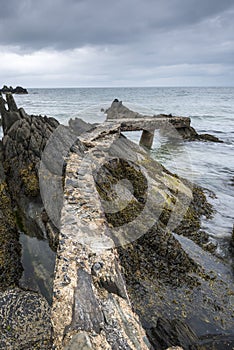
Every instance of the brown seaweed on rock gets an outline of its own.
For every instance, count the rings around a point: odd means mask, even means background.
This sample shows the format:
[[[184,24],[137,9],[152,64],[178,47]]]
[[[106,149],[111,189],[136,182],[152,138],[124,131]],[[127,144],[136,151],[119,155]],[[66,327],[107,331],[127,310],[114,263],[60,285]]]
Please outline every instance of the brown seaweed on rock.
[[[127,206],[115,215],[107,213],[106,217],[111,227],[117,228],[122,224],[126,226],[126,222],[135,222],[136,214],[148,203],[150,209],[161,208],[155,215],[155,222],[143,235],[123,246],[117,247],[123,269],[129,295],[133,305],[155,349],[163,349],[167,346],[173,345],[170,339],[177,339],[184,348],[203,349],[203,347],[195,344],[197,339],[204,334],[231,332],[233,325],[231,300],[228,295],[233,295],[233,282],[219,277],[222,265],[217,264],[215,258],[204,250],[214,251],[214,247],[210,248],[208,235],[201,230],[201,216],[211,217],[212,213],[211,205],[207,201],[203,189],[193,185],[187,181],[179,178],[145,155],[141,158],[142,150],[124,138],[122,150],[118,149],[118,156],[125,158],[124,149],[128,149],[128,159],[132,150],[138,154],[138,163],[141,170],[157,182],[157,190],[150,192],[150,206],[149,199],[144,194],[146,190],[145,182],[140,181],[138,191],[142,189],[141,197],[135,196],[131,208]],[[126,193],[116,193],[115,183],[122,178],[123,172],[119,163],[112,162],[100,170],[95,178],[100,196],[104,201],[113,201],[117,195],[123,196],[122,201],[126,200]],[[157,328],[159,318],[167,321],[168,338],[164,339],[165,332]],[[192,251],[198,245],[202,248],[197,252],[201,259],[194,259],[188,244],[193,241]],[[173,232],[188,238],[186,250],[181,244]],[[172,327],[172,319],[177,323],[181,322],[180,330],[183,335],[178,338],[178,332]],[[132,173],[133,194],[135,188],[134,184],[140,177],[136,168]],[[159,199],[158,193],[165,193],[163,204]],[[142,224],[137,222],[135,230],[142,230]],[[170,221],[173,216],[177,225],[172,226]],[[156,334],[153,329],[157,330],[157,341],[152,334]],[[188,197],[191,190],[192,198]],[[195,338],[189,336],[195,333]],[[160,347],[158,341],[163,343]],[[220,348],[214,345],[214,349]]]

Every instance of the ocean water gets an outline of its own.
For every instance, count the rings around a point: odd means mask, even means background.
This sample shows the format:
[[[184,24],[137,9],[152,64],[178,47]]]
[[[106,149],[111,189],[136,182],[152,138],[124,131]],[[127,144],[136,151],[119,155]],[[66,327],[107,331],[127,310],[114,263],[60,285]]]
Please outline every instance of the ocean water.
[[[200,133],[210,133],[220,138],[224,143],[198,142],[186,142],[180,141],[174,142],[156,132],[153,147],[151,153],[152,157],[159,161],[170,170],[214,192],[215,198],[208,198],[213,205],[215,213],[211,220],[203,220],[203,228],[207,230],[211,237],[218,242],[218,254],[228,257],[228,247],[234,222],[234,141],[234,88],[230,88],[168,87],[156,88],[80,88],[58,89],[29,89],[29,95],[16,95],[15,98],[19,107],[23,107],[30,114],[53,116],[66,125],[70,118],[80,117],[89,122],[101,122],[105,120],[105,115],[101,112],[101,108],[107,108],[116,97],[126,105],[136,111],[152,115],[162,113],[185,116],[189,116],[192,120],[191,125]],[[140,136],[138,132],[127,133],[129,138],[137,142]]]

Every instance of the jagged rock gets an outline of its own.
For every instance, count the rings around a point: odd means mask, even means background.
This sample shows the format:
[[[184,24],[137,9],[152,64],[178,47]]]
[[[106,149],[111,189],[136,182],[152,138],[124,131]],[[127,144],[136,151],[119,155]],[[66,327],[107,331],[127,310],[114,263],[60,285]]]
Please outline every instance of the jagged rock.
[[[13,87],[12,86],[8,87],[9,86],[4,85],[2,89],[0,91],[2,93],[8,93],[8,92],[12,93],[13,91]]]
[[[21,257],[21,247],[19,243],[19,234],[16,226],[15,217],[14,217],[11,199],[10,197],[3,166],[3,156],[2,143],[0,140],[0,290],[4,290],[10,286],[14,286],[18,284],[22,271],[22,267],[20,259]]]
[[[147,333],[150,339],[154,346],[158,350],[163,350],[170,346],[174,346],[179,345],[188,350],[191,345],[198,343],[199,339],[190,328],[190,327],[180,320],[172,320],[170,321],[166,319],[158,318],[157,327],[149,329]],[[195,350],[195,346],[193,349]]]
[[[19,242],[19,231],[16,225],[16,218],[12,203],[12,198],[19,199],[14,196],[13,187],[10,188],[8,180],[13,181],[6,172],[6,148],[0,140],[0,331],[1,335],[0,344],[0,349],[6,350],[37,348],[48,350],[51,349],[51,334],[50,309],[45,299],[37,293],[26,291],[18,288],[20,279],[23,271],[21,260],[21,246]],[[12,114],[4,125],[6,133],[10,133],[11,137],[7,135],[7,139],[12,141],[11,146],[8,142],[7,155],[10,157],[8,166],[12,166],[12,174],[14,174],[14,183],[17,184],[19,173],[17,173],[18,158],[15,158],[16,154],[17,143],[13,146],[16,141],[15,135],[17,131],[13,132],[12,128],[19,119],[15,107],[15,103],[8,98],[8,100],[13,110],[3,114],[3,118],[8,116],[12,113],[17,118],[11,118]],[[25,140],[21,137],[21,143]]]
[[[7,93],[6,98],[8,110],[5,107],[5,102],[0,95],[0,111],[2,116],[4,137],[2,141],[4,158],[4,169],[7,174],[7,181],[8,185],[11,190],[11,196],[17,205],[20,217],[25,230],[33,232],[35,236],[43,237],[40,229],[45,226],[41,219],[40,213],[44,210],[40,195],[38,175],[40,161],[41,155],[50,136],[55,129],[59,124],[55,119],[46,117],[29,115],[22,108],[18,108],[11,93]]]
[[[102,326],[104,322],[103,315],[97,301],[92,288],[92,276],[82,269],[77,270],[77,284],[74,296],[74,303],[73,318],[71,324],[66,331],[66,332],[74,330],[81,329],[88,332],[92,332],[93,331],[99,334],[101,330]],[[85,294],[82,293],[85,291]]]

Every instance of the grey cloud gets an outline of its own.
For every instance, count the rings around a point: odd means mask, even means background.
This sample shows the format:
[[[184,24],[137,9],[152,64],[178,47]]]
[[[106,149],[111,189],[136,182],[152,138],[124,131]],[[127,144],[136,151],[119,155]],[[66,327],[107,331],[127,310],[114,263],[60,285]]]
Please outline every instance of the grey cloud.
[[[13,1],[14,2],[8,1],[2,1],[1,3],[0,20],[8,18],[8,19],[12,17],[17,17],[18,7],[19,4],[17,2]]]
[[[127,44],[145,40],[149,35],[167,32],[175,29],[193,25],[205,19],[223,12],[229,10],[233,5],[233,0],[156,0],[121,0],[115,1],[101,0],[97,1],[91,0],[59,0],[53,1],[43,0],[39,1],[29,0],[8,0],[2,4],[0,23],[0,45],[14,45],[33,50],[51,47],[61,50],[74,48],[89,45]]]
[[[1,3],[0,22],[0,43],[1,53],[0,57],[1,73],[0,80],[9,85],[42,86],[82,86],[133,85],[182,84],[233,85],[234,73],[233,59],[234,55],[234,5],[233,0],[115,0],[39,0],[9,0]]]

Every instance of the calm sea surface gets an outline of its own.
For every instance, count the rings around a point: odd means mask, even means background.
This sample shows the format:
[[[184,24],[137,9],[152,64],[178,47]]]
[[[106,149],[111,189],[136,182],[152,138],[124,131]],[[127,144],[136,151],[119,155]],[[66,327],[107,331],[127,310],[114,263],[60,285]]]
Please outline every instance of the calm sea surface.
[[[106,118],[100,110],[109,106],[115,97],[122,101],[125,105],[137,111],[152,114],[164,113],[191,117],[193,127],[199,132],[205,132],[213,134],[223,140],[224,144],[205,142],[180,142],[174,143],[156,133],[152,152],[152,157],[164,164],[168,169],[181,175],[213,191],[216,195],[215,199],[209,199],[212,203],[216,212],[212,220],[203,222],[204,227],[214,239],[218,241],[220,254],[225,254],[225,243],[230,239],[234,222],[234,105],[234,88],[166,88],[81,88],[59,89],[29,89],[29,95],[15,95],[18,106],[24,107],[29,114],[39,114],[56,117],[61,123],[67,123],[69,119],[78,116],[89,122],[102,122]],[[129,133],[129,137],[136,142],[139,137],[139,133]]]

